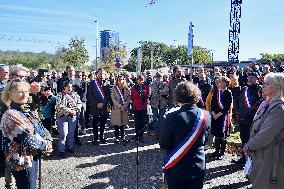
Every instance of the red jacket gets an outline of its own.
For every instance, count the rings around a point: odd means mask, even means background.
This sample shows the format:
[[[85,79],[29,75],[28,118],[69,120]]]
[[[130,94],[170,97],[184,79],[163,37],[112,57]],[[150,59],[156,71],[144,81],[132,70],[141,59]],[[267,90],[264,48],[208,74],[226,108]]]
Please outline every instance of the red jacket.
[[[149,87],[147,85],[143,84],[143,93],[140,94],[138,91],[138,86],[137,84],[135,85],[131,88],[131,96],[132,106],[133,110],[147,110],[147,101],[149,94]]]

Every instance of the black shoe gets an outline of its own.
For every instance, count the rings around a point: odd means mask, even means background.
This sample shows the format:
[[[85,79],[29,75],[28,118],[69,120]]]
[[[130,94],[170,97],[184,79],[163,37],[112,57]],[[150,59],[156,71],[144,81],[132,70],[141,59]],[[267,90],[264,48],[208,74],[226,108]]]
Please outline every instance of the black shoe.
[[[216,151],[211,154],[210,155],[211,158],[215,158],[219,156],[219,152],[217,151]]]
[[[140,138],[139,141],[141,143],[145,143],[145,140],[142,138]]]
[[[80,145],[82,145],[82,142],[80,140],[76,140],[75,143],[75,144]]]
[[[65,158],[65,152],[59,152],[59,157],[61,158]]]
[[[54,135],[58,135],[59,133],[57,129],[53,128],[52,131],[53,136]]]
[[[66,151],[70,153],[74,153],[75,152],[71,149],[66,149]]]
[[[225,154],[224,153],[220,153],[217,157],[217,159],[221,160],[224,159]]]
[[[113,143],[118,144],[120,143],[119,139],[115,139],[115,142]]]
[[[232,163],[240,165],[244,165],[246,163],[246,159],[243,155],[239,160],[232,160]]]
[[[100,139],[100,143],[102,144],[106,144],[106,140],[104,139]]]
[[[98,144],[100,143],[96,140],[93,140],[92,143],[96,146],[100,145]]]
[[[79,133],[79,135],[86,135],[87,134],[86,130],[81,130]]]

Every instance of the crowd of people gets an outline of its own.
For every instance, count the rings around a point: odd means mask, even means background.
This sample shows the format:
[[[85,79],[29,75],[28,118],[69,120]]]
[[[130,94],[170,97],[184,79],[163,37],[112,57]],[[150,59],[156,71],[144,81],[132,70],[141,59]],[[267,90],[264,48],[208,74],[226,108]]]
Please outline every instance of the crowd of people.
[[[92,143],[96,146],[107,143],[104,133],[108,118],[110,118],[110,127],[114,129],[114,143],[119,144],[126,141],[125,129],[129,124],[130,116],[134,115],[135,139],[138,143],[144,143],[144,131],[147,125],[152,124],[152,138],[160,143],[161,148],[165,150],[167,155],[163,168],[169,189],[174,188],[182,189],[192,185],[196,188],[202,188],[205,176],[205,148],[212,147],[216,151],[209,156],[215,159],[222,159],[225,154],[227,139],[237,126],[243,146],[243,155],[239,160],[231,163],[244,164],[249,155],[253,162],[250,177],[254,188],[282,188],[284,177],[283,147],[284,131],[283,117],[284,105],[284,70],[280,61],[274,61],[263,66],[255,62],[250,63],[248,68],[232,67],[228,69],[220,68],[205,68],[201,66],[193,70],[192,83],[189,68],[182,69],[178,66],[174,66],[170,73],[164,74],[158,71],[153,78],[150,72],[135,76],[127,72],[121,72],[111,75],[101,68],[89,73],[77,70],[72,66],[68,66],[62,74],[53,70],[30,70],[20,65],[8,66],[0,66],[0,83],[1,99],[0,103],[1,129],[1,166],[5,166],[5,176],[6,188],[35,188],[36,182],[38,160],[43,156],[49,156],[52,152],[52,135],[58,135],[58,158],[64,158],[67,152],[72,154],[76,149],[74,144],[83,145],[78,136],[86,134],[86,128],[92,125],[93,137]],[[151,110],[151,123],[149,123],[149,106]]]

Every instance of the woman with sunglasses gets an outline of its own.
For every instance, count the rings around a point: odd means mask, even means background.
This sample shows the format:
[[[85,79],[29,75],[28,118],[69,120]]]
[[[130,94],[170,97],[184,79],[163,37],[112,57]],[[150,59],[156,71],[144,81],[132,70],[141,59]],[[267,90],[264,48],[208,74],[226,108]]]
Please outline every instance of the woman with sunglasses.
[[[38,160],[41,155],[49,156],[52,151],[51,139],[48,131],[43,128],[37,118],[26,108],[29,96],[30,86],[27,82],[18,80],[13,80],[4,87],[1,100],[8,106],[8,110],[4,114],[1,121],[1,128],[5,137],[6,137],[10,140],[9,147],[9,151],[6,157],[6,160],[11,168],[11,171],[16,181],[16,185],[18,189],[35,189],[36,185]]]

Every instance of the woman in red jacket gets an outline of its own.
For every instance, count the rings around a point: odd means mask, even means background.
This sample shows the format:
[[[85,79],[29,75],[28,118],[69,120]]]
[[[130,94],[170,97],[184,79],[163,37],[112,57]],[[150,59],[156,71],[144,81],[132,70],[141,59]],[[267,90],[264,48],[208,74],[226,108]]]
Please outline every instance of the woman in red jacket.
[[[138,75],[136,84],[131,88],[131,96],[132,106],[134,114],[135,126],[136,140],[137,140],[143,143],[144,142],[146,142],[143,139],[143,131],[140,129],[144,128],[146,122],[147,106],[147,102],[149,94],[149,88],[148,86],[144,84],[144,79],[145,79],[143,75]]]

